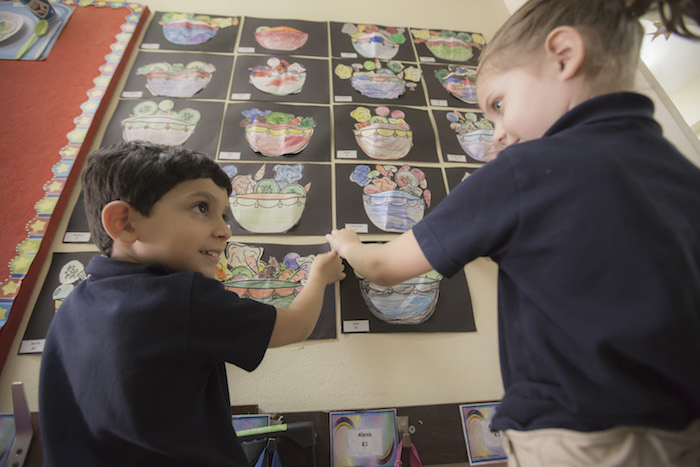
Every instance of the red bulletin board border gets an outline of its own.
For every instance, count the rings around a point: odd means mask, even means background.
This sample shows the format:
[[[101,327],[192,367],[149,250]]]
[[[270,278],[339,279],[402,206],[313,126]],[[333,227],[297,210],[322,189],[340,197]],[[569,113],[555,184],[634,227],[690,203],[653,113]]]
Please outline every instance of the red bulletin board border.
[[[15,248],[16,256],[8,260],[9,271],[0,271],[0,371],[3,367],[59,222],[83,161],[90,147],[128,58],[149,15],[148,8],[138,3],[126,2],[83,0],[61,0],[62,5],[77,7],[68,23],[51,54],[45,61],[25,62],[6,61],[0,64],[0,73],[3,77],[3,86],[27,89],[27,83],[35,85],[38,95],[26,92],[19,100],[35,114],[37,128],[42,129],[39,119],[48,117],[41,112],[57,111],[57,119],[64,123],[60,109],[51,109],[51,96],[58,96],[65,82],[55,78],[58,74],[72,71],[72,61],[85,61],[83,43],[103,31],[92,8],[127,9],[119,31],[105,31],[113,35],[110,49],[92,82],[94,86],[86,91],[87,100],[80,104],[81,113],[73,119],[74,126],[65,136],[67,140],[51,160],[42,162],[50,166],[51,178],[43,184],[43,197],[34,204],[35,213],[16,212],[5,218],[5,224],[25,224],[26,237],[22,239],[8,234],[11,242],[20,241]],[[15,161],[2,161],[6,163],[17,163],[20,158],[26,158],[27,169],[38,173],[47,168],[39,166],[39,157],[28,150],[15,148],[14,154],[10,153],[9,158],[15,157]],[[33,127],[14,127],[10,121],[1,125],[9,138],[11,132],[31,134]],[[9,205],[14,201],[8,198],[13,193],[7,190],[2,203]],[[14,178],[19,185],[24,182],[16,173],[14,177],[5,177],[5,184]],[[36,132],[35,138],[42,138],[40,132]],[[1,256],[0,261],[6,261],[9,257]]]

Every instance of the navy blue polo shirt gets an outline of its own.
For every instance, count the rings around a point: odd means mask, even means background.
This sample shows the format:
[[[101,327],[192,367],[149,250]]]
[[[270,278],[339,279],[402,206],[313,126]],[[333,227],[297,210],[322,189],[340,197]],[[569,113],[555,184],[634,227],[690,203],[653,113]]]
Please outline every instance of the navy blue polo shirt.
[[[448,277],[479,256],[489,256],[498,263],[498,321],[500,360],[505,393],[491,427],[496,430],[526,430],[557,427],[582,431],[600,430],[619,425],[649,426],[677,430],[700,418],[700,171],[663,138],[660,126],[654,121],[652,101],[635,93],[615,93],[590,99],[563,115],[540,139],[512,146],[463,181],[412,230],[431,265]]]
[[[123,262],[96,255],[87,266],[88,279],[77,286],[57,312],[47,335],[40,374],[40,417],[45,465],[94,466],[186,466],[247,466],[247,461],[232,426],[228,388],[224,361],[250,371],[256,368],[264,356],[275,321],[276,311],[274,307],[245,299],[225,290],[222,284],[195,272],[171,273],[162,266]]]

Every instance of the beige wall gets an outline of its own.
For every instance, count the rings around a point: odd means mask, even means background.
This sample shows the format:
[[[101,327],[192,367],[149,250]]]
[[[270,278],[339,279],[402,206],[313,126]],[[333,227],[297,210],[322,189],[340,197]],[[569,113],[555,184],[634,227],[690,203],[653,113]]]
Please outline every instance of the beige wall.
[[[263,411],[335,410],[479,401],[499,399],[502,395],[498,358],[496,324],[496,264],[480,258],[466,267],[474,307],[477,333],[339,335],[336,340],[313,341],[269,351],[260,367],[251,374],[229,366],[229,380],[232,404],[258,404]],[[298,0],[294,2],[218,1],[151,0],[142,2],[153,11],[187,11],[200,13],[315,20],[370,22],[379,24],[452,29],[482,32],[488,39],[509,14],[501,1],[466,0],[443,0],[436,2],[421,0],[357,0],[351,3],[332,0]],[[37,390],[40,355],[15,355],[31,312],[27,311],[0,379],[0,411],[11,411],[10,383],[23,380],[31,410],[38,410]],[[53,251],[75,251],[75,247],[54,241]],[[67,223],[66,218],[59,227],[56,238],[60,239]],[[76,196],[75,192],[66,212],[71,212]],[[48,263],[37,283],[41,284],[48,268]]]

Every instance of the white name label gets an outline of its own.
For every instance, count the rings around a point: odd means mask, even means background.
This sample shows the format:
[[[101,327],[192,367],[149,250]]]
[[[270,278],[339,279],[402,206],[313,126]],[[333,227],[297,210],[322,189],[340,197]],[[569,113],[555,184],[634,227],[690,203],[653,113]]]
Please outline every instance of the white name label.
[[[143,92],[141,91],[126,91],[122,92],[122,97],[127,98],[139,98],[143,97]]]
[[[347,333],[362,332],[369,332],[370,330],[369,325],[369,321],[365,320],[357,320],[353,321],[343,321],[343,332]]]
[[[142,43],[141,46],[142,49],[148,49],[155,50],[160,48],[160,44],[156,43]]]
[[[240,160],[241,154],[240,152],[220,152],[219,155],[219,159],[224,160]]]
[[[357,157],[357,151],[355,150],[338,150],[336,153],[336,157],[340,159],[356,159]]]
[[[348,431],[347,448],[347,453],[350,458],[363,458],[380,456],[383,454],[382,443],[382,433],[380,429],[352,429]]]
[[[63,239],[63,243],[89,243],[92,235],[88,232],[66,232]]]
[[[368,225],[366,224],[360,224],[346,223],[344,227],[352,229],[357,233],[368,233]]]
[[[447,154],[447,160],[451,162],[467,162],[467,157],[464,155],[451,154]]]

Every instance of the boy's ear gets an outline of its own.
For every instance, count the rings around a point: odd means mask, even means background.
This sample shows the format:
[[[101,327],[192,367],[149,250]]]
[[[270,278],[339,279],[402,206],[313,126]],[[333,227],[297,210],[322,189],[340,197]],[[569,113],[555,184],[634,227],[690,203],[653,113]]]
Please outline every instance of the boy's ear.
[[[570,26],[559,26],[551,31],[547,37],[545,43],[545,54],[550,63],[556,66],[560,77],[564,79],[572,78],[580,69],[584,59],[586,51],[584,39],[578,30]]]
[[[132,207],[129,203],[122,201],[112,201],[103,208],[101,217],[103,226],[108,235],[114,240],[127,244],[130,244],[137,240],[136,230],[133,223],[134,211]]]

